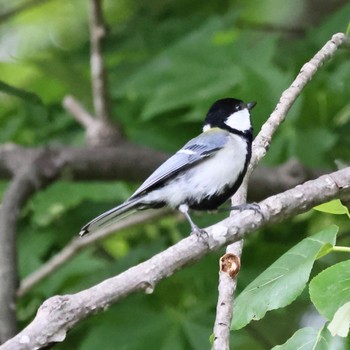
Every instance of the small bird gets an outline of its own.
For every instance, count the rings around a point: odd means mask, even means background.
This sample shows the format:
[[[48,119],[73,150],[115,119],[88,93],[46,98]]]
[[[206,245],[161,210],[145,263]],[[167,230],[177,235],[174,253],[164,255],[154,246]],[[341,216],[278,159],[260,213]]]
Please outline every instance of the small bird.
[[[192,220],[189,214],[189,209],[198,210],[215,210],[233,195],[237,191],[243,180],[250,160],[253,136],[253,130],[251,122],[250,112],[257,102],[245,103],[241,100],[233,98],[225,98],[216,101],[210,108],[204,121],[202,133],[191,140],[153,172],[135,192],[130,198],[120,205],[100,215],[85,225],[80,232],[80,236],[93,232],[135,211],[154,208],[160,208],[166,206],[177,209],[185,215],[191,226],[192,232],[200,234],[204,232]],[[231,209],[256,209],[248,205],[242,205]]]

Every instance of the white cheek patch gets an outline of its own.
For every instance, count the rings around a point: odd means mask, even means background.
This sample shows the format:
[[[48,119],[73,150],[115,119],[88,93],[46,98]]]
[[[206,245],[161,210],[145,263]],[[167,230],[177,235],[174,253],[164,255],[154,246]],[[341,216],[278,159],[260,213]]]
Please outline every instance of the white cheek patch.
[[[250,115],[249,111],[246,107],[245,109],[235,112],[229,116],[225,122],[225,124],[229,126],[230,128],[239,130],[240,131],[245,131],[250,129],[251,127]]]

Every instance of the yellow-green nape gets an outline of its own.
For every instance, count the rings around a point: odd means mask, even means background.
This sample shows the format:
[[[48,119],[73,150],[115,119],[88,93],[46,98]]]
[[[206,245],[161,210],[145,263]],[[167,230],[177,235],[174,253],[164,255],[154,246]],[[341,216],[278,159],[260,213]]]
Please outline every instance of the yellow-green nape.
[[[220,128],[218,127],[213,127],[209,124],[207,124],[203,126],[203,132],[213,131],[216,130],[220,130]]]

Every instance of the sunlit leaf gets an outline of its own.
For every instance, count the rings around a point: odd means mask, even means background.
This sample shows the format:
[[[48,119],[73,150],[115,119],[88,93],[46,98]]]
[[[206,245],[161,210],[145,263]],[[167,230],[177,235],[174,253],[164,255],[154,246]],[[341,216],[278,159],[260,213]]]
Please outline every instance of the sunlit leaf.
[[[272,350],[297,350],[295,349],[302,350],[327,350],[332,349],[328,346],[330,345],[328,339],[326,339],[324,335],[324,331],[309,327],[303,328],[297,331],[287,342],[282,345],[275,346]]]
[[[336,335],[343,337],[347,337],[349,332],[350,322],[350,302],[347,302],[338,309],[334,315],[333,319],[332,320],[328,326],[328,329],[334,337]]]
[[[310,298],[319,312],[329,320],[331,320],[338,309],[350,301],[350,260],[347,260],[334,265],[321,272],[311,280],[309,288]]]
[[[343,205],[339,199],[336,199],[331,201],[317,206],[312,209],[314,209],[318,211],[325,212],[331,214],[345,214],[349,216],[350,217],[349,211],[347,207]]]
[[[309,278],[314,262],[322,248],[326,245],[334,245],[338,229],[335,225],[303,240],[283,255],[243,290],[234,303],[232,329],[240,329],[253,320],[258,320],[265,316],[267,311],[272,310],[286,306],[296,299],[304,289]]]

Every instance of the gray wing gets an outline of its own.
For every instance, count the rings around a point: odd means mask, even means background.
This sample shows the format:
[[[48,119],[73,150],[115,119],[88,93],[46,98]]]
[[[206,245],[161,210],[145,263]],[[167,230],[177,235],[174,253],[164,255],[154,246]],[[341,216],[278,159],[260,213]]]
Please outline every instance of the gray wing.
[[[191,140],[186,145],[166,161],[150,175],[140,187],[136,191],[131,198],[133,198],[139,195],[153,187],[158,185],[171,178],[183,170],[190,167],[208,157],[212,156],[226,144],[229,133],[219,129],[212,129],[201,134],[197,137]]]

